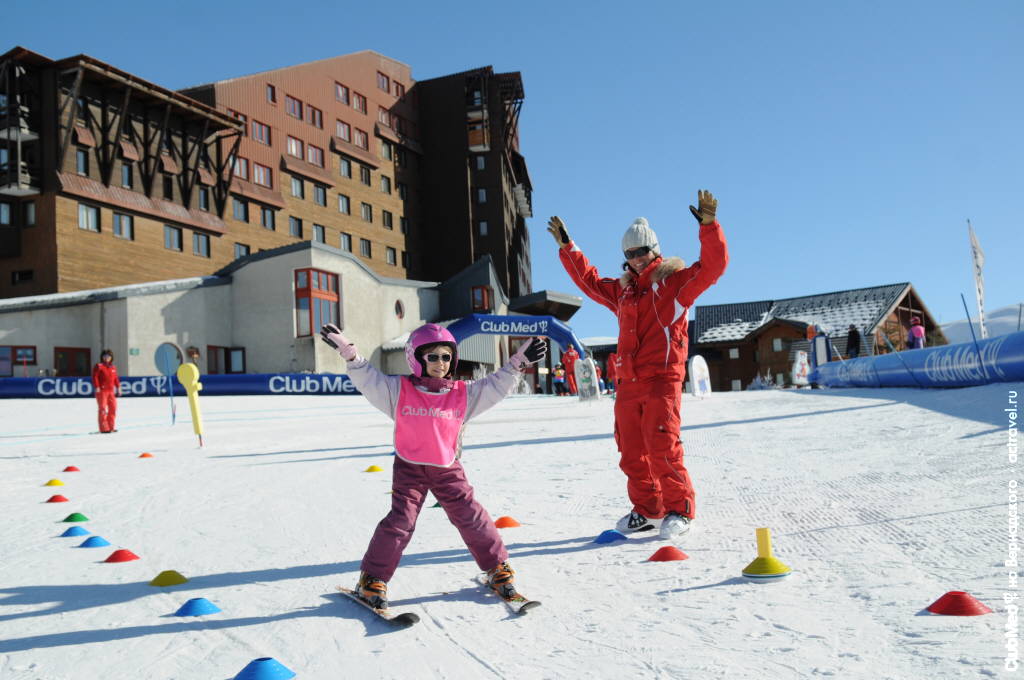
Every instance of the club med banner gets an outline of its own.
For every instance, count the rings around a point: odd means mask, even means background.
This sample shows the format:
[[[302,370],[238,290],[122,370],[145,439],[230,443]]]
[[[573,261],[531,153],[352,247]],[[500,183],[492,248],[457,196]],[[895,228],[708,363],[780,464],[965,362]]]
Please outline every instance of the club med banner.
[[[544,336],[554,339],[564,350],[572,344],[582,357],[586,355],[586,348],[567,325],[552,316],[487,315],[479,314],[472,314],[453,323],[446,328],[458,342],[473,335],[480,334],[523,336]]]
[[[234,374],[230,375],[206,375],[199,378],[202,385],[201,396],[239,395],[310,394],[360,394],[346,375],[320,374]],[[0,398],[54,398],[93,397],[94,391],[90,377],[59,377],[55,378],[0,378]],[[175,395],[185,395],[185,390],[178,380],[162,376],[147,376],[143,377],[121,377],[123,396],[167,396],[170,388]]]
[[[810,381],[829,387],[962,387],[1024,380],[1024,331],[973,342],[886,354],[843,361],[833,361],[818,367],[811,373]]]

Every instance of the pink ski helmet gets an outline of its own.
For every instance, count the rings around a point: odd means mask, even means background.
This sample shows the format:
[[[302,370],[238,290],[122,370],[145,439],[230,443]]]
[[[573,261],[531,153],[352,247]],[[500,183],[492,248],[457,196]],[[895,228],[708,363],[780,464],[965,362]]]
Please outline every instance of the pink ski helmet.
[[[414,376],[423,377],[426,373],[424,361],[416,355],[416,351],[421,347],[442,344],[450,347],[452,354],[452,360],[449,366],[449,371],[445,377],[449,378],[455,374],[458,362],[457,343],[452,335],[446,328],[434,323],[428,323],[412,331],[405,346],[405,353],[407,361]]]
[[[922,323],[921,322],[920,318],[916,316],[912,316],[910,320],[911,324],[914,325],[919,325]]]

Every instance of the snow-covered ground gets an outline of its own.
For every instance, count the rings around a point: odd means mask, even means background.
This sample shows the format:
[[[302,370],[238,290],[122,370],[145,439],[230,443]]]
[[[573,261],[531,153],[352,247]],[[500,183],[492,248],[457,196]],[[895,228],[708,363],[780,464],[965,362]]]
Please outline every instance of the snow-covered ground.
[[[522,591],[545,605],[519,619],[473,582],[477,569],[441,509],[424,507],[417,532],[390,587],[394,608],[418,613],[422,622],[410,629],[394,630],[333,592],[337,585],[352,585],[369,536],[389,506],[391,422],[358,396],[204,397],[205,449],[197,448],[184,399],[177,398],[179,423],[171,428],[167,398],[121,399],[120,433],[97,436],[93,400],[0,400],[4,429],[0,442],[0,676],[6,680],[230,679],[256,657],[273,657],[305,679],[370,678],[969,678],[1003,675],[1007,616],[1008,485],[1019,476],[1007,458],[1007,401],[1024,383],[942,391],[907,389],[743,392],[684,399],[684,442],[698,497],[696,529],[679,544],[690,559],[677,562],[647,561],[665,542],[649,534],[605,546],[592,541],[629,508],[612,435],[612,401],[589,404],[546,396],[512,397],[468,426],[464,460],[479,497],[494,517],[513,516],[522,526],[503,530]],[[776,556],[794,569],[790,577],[772,584],[749,583],[740,572],[756,556],[755,528],[771,527]],[[995,611],[978,617],[931,616],[924,608],[950,590],[967,590]],[[64,516],[77,511],[90,517],[85,527],[114,544],[107,548],[77,548],[83,538],[61,538]],[[200,619],[174,617],[181,603],[204,596],[223,610]],[[191,580],[166,589],[147,585],[156,574],[172,568]],[[115,548],[128,548],[142,559],[116,564],[102,562]],[[70,503],[44,503],[55,492],[68,496]],[[53,477],[66,486],[43,487]]]

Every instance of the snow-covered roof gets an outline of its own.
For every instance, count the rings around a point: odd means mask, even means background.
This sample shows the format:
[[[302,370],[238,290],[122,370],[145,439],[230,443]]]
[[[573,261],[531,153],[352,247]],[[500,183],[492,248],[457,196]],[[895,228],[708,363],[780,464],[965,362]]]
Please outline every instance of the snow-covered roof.
[[[86,304],[134,296],[157,294],[214,285],[222,285],[230,282],[229,278],[218,276],[203,276],[169,280],[147,282],[111,287],[70,292],[18,297],[0,300],[0,313],[27,310]]]
[[[909,287],[909,282],[775,300],[719,305],[697,306],[690,336],[697,343],[727,342],[740,340],[767,323],[776,319],[809,325],[816,324],[830,335],[845,334],[850,324],[871,332]]]

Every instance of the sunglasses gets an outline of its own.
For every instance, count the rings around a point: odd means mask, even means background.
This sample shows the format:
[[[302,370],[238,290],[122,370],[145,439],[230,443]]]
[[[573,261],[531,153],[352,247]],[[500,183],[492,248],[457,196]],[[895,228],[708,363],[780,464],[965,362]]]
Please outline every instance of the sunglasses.
[[[631,259],[643,256],[647,254],[651,251],[651,247],[643,246],[641,247],[635,248],[624,251],[625,259]]]
[[[424,355],[424,357],[427,362],[434,363],[441,361],[447,363],[451,361],[453,355],[447,354],[436,354],[433,353]]]

